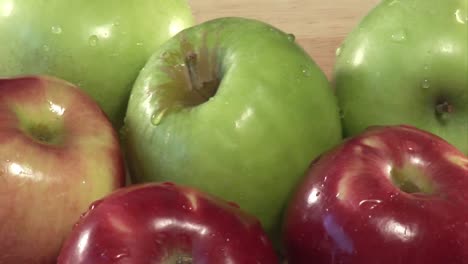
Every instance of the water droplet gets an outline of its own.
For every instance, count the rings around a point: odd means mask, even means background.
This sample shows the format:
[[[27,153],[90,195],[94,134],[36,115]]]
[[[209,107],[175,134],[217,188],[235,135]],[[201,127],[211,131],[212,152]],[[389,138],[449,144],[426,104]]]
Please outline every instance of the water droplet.
[[[49,52],[50,50],[49,46],[47,45],[43,45],[43,49],[45,52]]]
[[[89,210],[93,210],[102,203],[102,200],[97,200],[92,203],[91,204],[89,207]]]
[[[97,36],[95,35],[93,35],[89,37],[88,41],[89,45],[94,47],[95,46],[96,46],[99,40]]]
[[[431,84],[430,86],[430,81],[428,79],[424,79],[421,84],[421,86],[423,89],[427,89],[430,88]]]
[[[335,52],[336,57],[339,57],[341,55],[342,49],[341,47],[338,47]]]
[[[311,72],[310,69],[305,68],[305,69],[302,70],[302,73],[306,76],[308,77],[311,76]]]
[[[125,258],[128,258],[130,255],[129,254],[125,252],[126,253],[120,253],[115,255],[113,258],[114,261],[121,260]]]
[[[143,46],[143,43],[141,42],[137,42],[136,45],[139,46]]]
[[[151,119],[151,123],[155,126],[159,125],[164,117],[167,111],[167,109],[163,109],[163,110],[158,111],[152,115]]]
[[[52,26],[51,28],[51,32],[54,34],[61,34],[62,32],[62,28],[59,26]]]
[[[84,185],[87,183],[84,179],[82,182],[83,186]]]
[[[378,206],[378,205],[382,203],[382,201],[381,200],[373,199],[367,199],[369,200],[364,200],[360,201],[359,206],[359,207],[363,207],[368,209],[371,210]]]
[[[468,22],[468,11],[466,10],[461,9],[457,9],[455,12],[455,17],[457,22],[461,24],[467,24]]]
[[[228,238],[226,238],[226,242],[230,242],[230,239]]]
[[[289,41],[294,42],[296,38],[294,34],[288,34],[288,36],[287,37]]]
[[[120,22],[121,21],[117,20],[112,24],[117,27],[120,26]]]
[[[397,42],[401,42],[406,40],[407,36],[407,35],[404,29],[398,31],[394,33],[393,33],[391,37],[393,41]]]
[[[430,68],[428,64],[424,65],[424,68],[422,68],[426,71],[428,71]]]
[[[344,112],[341,108],[339,111],[339,115],[342,120],[345,116]]]

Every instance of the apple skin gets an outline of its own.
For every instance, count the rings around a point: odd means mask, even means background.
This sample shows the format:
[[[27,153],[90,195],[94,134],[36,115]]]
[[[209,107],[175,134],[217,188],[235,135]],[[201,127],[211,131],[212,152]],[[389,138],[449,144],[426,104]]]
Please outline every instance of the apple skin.
[[[382,126],[370,128],[355,137],[348,139],[341,145],[325,153],[311,165],[306,176],[298,186],[285,214],[284,231],[284,242],[289,262],[297,264],[322,263],[360,264],[375,263],[387,264],[422,263],[466,263],[468,256],[468,186],[468,158],[453,146],[434,134],[409,126]]]
[[[380,2],[349,35],[338,50],[333,79],[343,118],[343,127],[345,136],[355,135],[373,125],[389,125],[408,124],[438,135],[468,155],[468,77],[468,7],[465,0],[386,0]]]
[[[46,1],[0,0],[0,40],[2,44],[0,51],[0,76],[9,77],[20,75],[45,74],[59,77],[75,84],[83,89],[97,101],[117,129],[122,125],[131,87],[140,70],[155,48],[182,29],[191,26],[194,22],[187,0],[159,0],[123,1],[116,4],[113,0],[90,1],[79,0],[75,1],[50,0]]]
[[[110,122],[96,103],[81,90],[69,83],[59,79],[43,76],[28,76],[0,80],[0,242],[0,263],[5,264],[32,263],[55,263],[63,241],[71,231],[72,226],[93,200],[101,198],[122,185],[124,181],[124,166],[118,137]]]
[[[278,263],[278,258],[259,221],[252,216],[247,214],[235,205],[190,187],[168,183],[150,183],[130,186],[119,190],[92,205],[76,225],[63,247],[57,264],[100,263],[98,264],[123,263],[141,264],[150,263],[164,263],[249,264],[271,264]]]
[[[260,21],[236,17],[223,17],[203,23],[183,31],[161,46],[149,60],[137,79],[131,94],[123,131],[128,163],[134,182],[169,181],[194,187],[237,203],[248,212],[259,218],[264,228],[273,240],[280,235],[282,210],[286,204],[289,193],[306,170],[310,161],[320,153],[341,141],[341,125],[337,103],[325,75],[301,47],[294,42],[294,37]]]

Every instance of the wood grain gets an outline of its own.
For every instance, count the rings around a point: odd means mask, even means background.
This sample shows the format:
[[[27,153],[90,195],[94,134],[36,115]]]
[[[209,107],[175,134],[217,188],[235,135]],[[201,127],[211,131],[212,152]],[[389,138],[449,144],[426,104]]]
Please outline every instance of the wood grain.
[[[329,77],[331,76],[336,50],[345,37],[357,24],[367,12],[377,4],[380,0],[331,0],[327,1],[321,0],[189,0],[197,22],[200,23],[207,20],[219,17],[230,16],[239,16],[258,19],[266,22],[287,32],[295,35],[297,41],[309,54]]]

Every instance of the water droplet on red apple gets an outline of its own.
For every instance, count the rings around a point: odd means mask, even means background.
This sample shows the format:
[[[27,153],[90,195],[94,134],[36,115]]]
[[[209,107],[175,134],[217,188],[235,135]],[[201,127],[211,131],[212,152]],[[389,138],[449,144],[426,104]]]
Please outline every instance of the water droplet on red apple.
[[[378,205],[382,203],[382,201],[377,199],[365,199],[367,200],[363,200],[359,203],[359,207],[366,209],[371,210],[375,209]]]
[[[93,210],[102,203],[102,200],[97,200],[92,203],[91,204],[89,207],[89,210]]]
[[[130,256],[128,252],[127,254],[126,252],[124,253],[120,253],[114,256],[112,259],[116,261],[119,260],[123,260],[121,259],[128,258]]]

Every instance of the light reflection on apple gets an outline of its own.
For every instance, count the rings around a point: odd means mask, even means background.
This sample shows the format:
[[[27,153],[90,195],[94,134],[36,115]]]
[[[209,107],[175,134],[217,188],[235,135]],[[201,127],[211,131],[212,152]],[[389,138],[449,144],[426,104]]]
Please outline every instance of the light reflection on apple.
[[[330,214],[328,214],[324,216],[323,221],[323,225],[326,231],[341,250],[350,254],[354,253],[354,247],[352,239],[346,234],[341,224],[337,222],[334,216]]]
[[[392,218],[386,218],[382,219],[379,219],[378,223],[379,229],[383,234],[386,237],[390,237],[396,239],[397,239],[403,242],[407,242],[413,239],[417,234],[416,230],[412,227],[408,225],[406,225]]]
[[[173,19],[175,20],[172,20],[169,26],[169,30],[170,36],[173,36],[180,32],[180,31],[186,27],[186,23],[185,23],[182,21],[177,19]]]
[[[242,128],[251,117],[253,116],[254,112],[252,108],[248,107],[245,112],[243,112],[241,116],[237,121],[236,119],[235,124],[236,128]]]
[[[6,1],[1,8],[1,15],[5,17],[9,17],[11,15],[14,8],[14,6],[13,1]]]
[[[49,110],[54,113],[58,115],[58,116],[62,116],[64,114],[65,110],[65,108],[50,101],[49,102]]]
[[[26,178],[36,182],[40,182],[43,181],[44,176],[40,173],[33,173],[32,169],[28,167],[20,165],[20,164],[14,162],[10,163],[9,168],[8,170],[10,174],[17,177]]]
[[[176,219],[165,218],[167,219],[158,219],[154,221],[154,226],[156,230],[163,230],[169,228],[175,228],[186,231],[193,231],[197,233],[201,236],[204,236],[208,231],[206,226],[201,225],[193,223],[181,221]]]
[[[115,25],[112,23],[108,24],[102,25],[101,26],[97,26],[93,29],[93,33],[91,34],[98,36],[99,38],[103,38],[106,39],[111,37],[112,33],[112,27]]]

